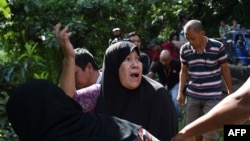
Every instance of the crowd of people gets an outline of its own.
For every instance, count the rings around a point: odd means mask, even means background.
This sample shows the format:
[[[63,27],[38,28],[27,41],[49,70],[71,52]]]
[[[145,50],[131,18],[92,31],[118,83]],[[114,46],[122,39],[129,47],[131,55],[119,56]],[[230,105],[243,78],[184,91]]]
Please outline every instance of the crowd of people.
[[[222,38],[224,38],[226,33],[230,31],[239,30],[241,30],[245,28],[239,23],[237,23],[239,22],[235,19],[232,20],[232,24],[231,26],[224,21],[226,20],[222,20],[220,21],[219,32],[220,38],[224,39]]]
[[[250,102],[241,102],[239,98],[249,98],[250,91],[249,80],[237,91],[233,93],[231,75],[227,62],[227,56],[223,44],[206,36],[201,21],[194,19],[188,20],[186,16],[180,25],[181,31],[171,33],[165,42],[153,40],[144,46],[140,33],[133,31],[128,33],[123,40],[120,27],[112,30],[113,35],[109,42],[104,57],[102,68],[100,71],[92,54],[86,48],[74,48],[70,41],[71,33],[66,26],[62,29],[60,23],[55,26],[55,35],[64,56],[62,71],[58,86],[46,80],[32,80],[20,85],[9,99],[6,108],[10,123],[21,140],[29,141],[40,140],[105,140],[140,141],[144,140],[151,141],[187,141],[191,140],[198,141],[214,141],[219,138],[218,130],[222,128],[224,124],[239,123],[247,119],[250,114],[249,110],[239,105],[248,106]],[[229,95],[226,99],[222,99],[222,83],[225,83]],[[240,114],[231,119],[225,118],[236,111]],[[178,122],[184,122],[184,128],[178,129]],[[185,40],[180,41],[180,33],[182,33]],[[214,122],[219,124],[210,124]]]

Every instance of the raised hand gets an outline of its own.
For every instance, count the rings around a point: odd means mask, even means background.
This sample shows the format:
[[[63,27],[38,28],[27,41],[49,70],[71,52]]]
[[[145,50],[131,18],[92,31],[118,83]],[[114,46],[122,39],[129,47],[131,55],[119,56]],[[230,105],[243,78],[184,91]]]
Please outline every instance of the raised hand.
[[[61,48],[64,55],[64,58],[75,58],[75,55],[73,46],[70,41],[70,37],[72,33],[68,31],[68,27],[64,27],[61,31],[61,25],[62,27],[61,23],[58,23],[55,27],[55,36]]]
[[[61,25],[59,22],[55,27],[55,36],[62,50],[64,56],[63,63],[63,67],[61,76],[59,82],[59,87],[63,89],[66,94],[70,97],[73,97],[75,90],[75,54],[73,46],[70,41],[71,32],[68,32],[68,27],[64,27],[61,31]]]

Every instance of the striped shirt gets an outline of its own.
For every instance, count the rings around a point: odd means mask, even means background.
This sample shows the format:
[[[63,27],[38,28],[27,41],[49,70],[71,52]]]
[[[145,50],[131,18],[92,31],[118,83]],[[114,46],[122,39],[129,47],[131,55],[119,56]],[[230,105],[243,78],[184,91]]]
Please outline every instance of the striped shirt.
[[[180,55],[180,59],[183,64],[187,65],[188,69],[188,78],[187,87],[186,91],[188,96],[198,99],[217,99],[221,98],[222,94],[222,87],[221,70],[220,65],[226,62],[227,62],[227,56],[226,51],[223,44],[222,43],[212,39],[207,39],[207,44],[203,52],[201,53],[197,53],[193,47],[188,43],[184,44],[181,48]]]

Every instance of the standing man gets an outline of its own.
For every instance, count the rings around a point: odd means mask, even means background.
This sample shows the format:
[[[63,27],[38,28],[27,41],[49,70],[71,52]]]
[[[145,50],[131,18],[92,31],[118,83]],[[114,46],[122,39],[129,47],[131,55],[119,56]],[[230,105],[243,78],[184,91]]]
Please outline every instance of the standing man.
[[[179,86],[179,74],[181,66],[181,64],[179,60],[175,59],[173,59],[169,50],[162,50],[160,54],[160,56],[159,60],[155,63],[153,65],[150,69],[149,73],[147,75],[148,77],[153,78],[157,74],[159,78],[159,82],[163,85],[167,87],[167,88],[170,92],[171,93],[173,102],[174,102],[178,118],[179,120],[181,111],[177,101],[178,90]]]
[[[181,47],[180,54],[181,65],[180,78],[180,82],[177,100],[182,107],[184,100],[183,90],[186,84],[186,99],[184,115],[184,125],[188,124],[200,117],[201,115],[206,113],[218,103],[222,98],[222,77],[224,81],[227,88],[228,94],[232,93],[232,88],[231,73],[227,63],[227,56],[226,51],[222,43],[212,39],[207,38],[203,29],[202,23],[198,20],[189,20],[184,27],[184,34],[188,41],[188,42]],[[196,136],[194,141],[201,141],[203,138],[203,141],[213,141],[219,138],[218,132],[211,132],[206,134]]]

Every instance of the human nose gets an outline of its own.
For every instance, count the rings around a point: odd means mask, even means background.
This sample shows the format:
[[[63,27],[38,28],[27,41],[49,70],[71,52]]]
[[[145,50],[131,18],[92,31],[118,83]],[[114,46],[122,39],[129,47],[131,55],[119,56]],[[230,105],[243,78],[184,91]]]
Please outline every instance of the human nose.
[[[136,59],[132,59],[134,60],[131,60],[131,63],[132,67],[138,67],[140,63],[140,61]]]

